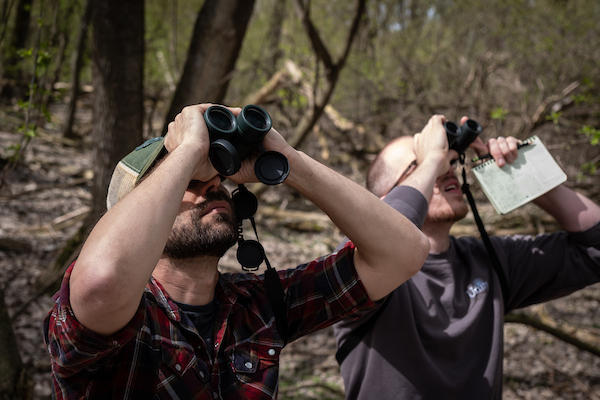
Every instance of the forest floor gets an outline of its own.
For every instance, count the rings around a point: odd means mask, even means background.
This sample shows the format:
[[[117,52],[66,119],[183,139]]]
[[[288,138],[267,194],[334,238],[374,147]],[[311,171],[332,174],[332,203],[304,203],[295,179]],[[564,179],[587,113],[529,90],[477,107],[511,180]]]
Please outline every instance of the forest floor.
[[[53,305],[50,293],[39,294],[40,280],[69,238],[76,233],[90,205],[91,143],[64,141],[56,127],[61,121],[53,121],[30,143],[25,154],[25,162],[10,174],[5,188],[0,190],[0,283],[10,313],[23,361],[34,378],[34,400],[50,399],[50,362],[42,337],[42,321]],[[508,400],[517,399],[600,399],[600,358],[545,333],[521,324],[507,323],[505,327],[504,398]],[[256,219],[259,236],[271,264],[279,269],[292,267],[332,251],[343,237],[320,211],[282,186],[267,189],[259,201],[260,206]],[[334,356],[336,343],[329,328],[290,343],[282,353],[280,399],[343,399],[343,383]],[[596,284],[567,297],[549,302],[535,309],[546,313],[558,322],[566,321],[571,325],[600,337],[600,284]],[[480,201],[480,211],[490,233],[502,234],[539,232],[547,222],[533,209],[526,206],[512,213],[512,219],[500,219],[485,201]],[[0,150],[6,158],[8,146],[19,141],[20,135],[15,133],[10,115],[0,111]],[[479,235],[470,215],[453,230],[454,235]],[[234,248],[227,253],[221,264],[222,271],[241,271],[235,257]],[[360,176],[351,176],[358,182],[362,182]]]

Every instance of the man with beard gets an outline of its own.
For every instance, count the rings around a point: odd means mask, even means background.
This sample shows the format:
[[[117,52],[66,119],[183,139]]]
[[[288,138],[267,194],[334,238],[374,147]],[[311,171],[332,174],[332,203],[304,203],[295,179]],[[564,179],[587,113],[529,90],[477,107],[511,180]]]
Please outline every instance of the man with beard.
[[[535,237],[520,235],[490,238],[508,283],[506,297],[502,293],[499,275],[491,268],[491,259],[482,240],[472,237],[457,238],[450,235],[451,226],[465,217],[468,211],[458,179],[452,169],[444,168],[447,153],[457,156],[456,152],[448,149],[443,116],[432,116],[422,133],[395,139],[382,150],[371,165],[367,179],[367,187],[386,202],[418,222],[431,244],[430,253],[422,269],[392,293],[379,309],[367,311],[360,319],[348,318],[334,325],[338,348],[337,358],[340,363],[347,399],[468,399],[502,399],[503,329],[504,315],[514,309],[564,296],[600,280],[600,208],[589,199],[561,185],[535,200],[536,204],[556,219],[565,231]],[[479,138],[471,146],[479,156],[490,153],[501,168],[518,157],[516,138],[500,138],[488,140],[487,146]]]
[[[218,270],[219,259],[237,240],[237,224],[232,202],[208,156],[210,141],[203,115],[211,104],[188,106],[170,123],[165,138],[148,141],[122,160],[116,168],[109,190],[108,210],[91,231],[76,262],[66,272],[61,289],[55,296],[56,305],[45,320],[44,337],[51,357],[54,397],[60,399],[99,398],[122,399],[273,399],[277,396],[279,355],[285,343],[279,332],[263,283],[263,277],[252,274],[221,274]],[[278,272],[285,294],[288,341],[328,326],[344,317],[369,309],[417,271],[426,257],[429,246],[425,237],[414,224],[366,190],[291,147],[275,130],[271,129],[263,141],[265,149],[281,153],[290,161],[290,172],[285,182],[323,210],[352,241],[340,251],[295,268]],[[254,157],[249,157],[230,179],[237,183],[257,182],[253,167]],[[401,238],[401,244],[396,246],[390,238]],[[241,109],[229,108],[236,116]]]

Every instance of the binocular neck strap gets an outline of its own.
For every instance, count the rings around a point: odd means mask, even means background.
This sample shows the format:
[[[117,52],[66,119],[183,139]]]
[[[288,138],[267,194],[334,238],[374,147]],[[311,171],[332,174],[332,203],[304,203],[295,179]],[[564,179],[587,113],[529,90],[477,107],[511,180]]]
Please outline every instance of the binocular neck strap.
[[[285,303],[285,297],[283,287],[277,271],[271,266],[265,252],[264,256],[264,260],[267,267],[265,274],[264,284],[266,295],[274,314],[277,331],[282,338],[285,346],[288,342],[287,323],[287,313]],[[258,242],[259,240],[256,225],[253,217],[249,217],[250,221]]]
[[[467,182],[466,174],[466,170],[463,163],[462,175],[463,179],[462,192],[466,195],[474,216],[476,223],[489,256],[493,269],[495,270],[498,277],[502,292],[505,309],[509,298],[508,283],[506,276],[503,270],[496,252],[492,245],[476,207],[474,199],[470,190],[470,186]]]

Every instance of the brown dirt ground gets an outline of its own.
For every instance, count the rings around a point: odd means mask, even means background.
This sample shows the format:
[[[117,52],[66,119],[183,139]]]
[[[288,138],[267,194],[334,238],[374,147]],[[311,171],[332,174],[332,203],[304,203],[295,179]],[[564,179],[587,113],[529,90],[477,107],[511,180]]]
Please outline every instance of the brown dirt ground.
[[[77,230],[91,199],[89,177],[91,144],[87,141],[72,145],[61,140],[57,127],[59,120],[43,128],[40,136],[32,141],[25,154],[25,165],[16,169],[9,177],[8,186],[0,191],[0,280],[19,343],[22,359],[35,379],[34,399],[50,399],[50,363],[42,338],[42,320],[53,305],[50,294],[37,295],[37,280],[52,263],[64,244]],[[600,358],[563,342],[548,334],[520,324],[508,323],[505,328],[505,399],[600,399]],[[274,208],[260,208],[257,216],[258,232],[271,264],[279,269],[299,264],[331,251],[342,238],[340,232],[324,220],[317,210],[282,187],[268,189],[261,199],[261,205]],[[280,399],[343,399],[343,385],[334,355],[336,345],[330,328],[289,344],[282,354]],[[570,296],[544,304],[544,310],[557,321],[565,321],[600,337],[600,285],[596,284]],[[549,226],[536,210],[527,206],[515,212],[511,219],[521,226],[519,232]],[[501,221],[483,201],[479,209],[485,221],[490,221],[489,232],[500,233],[515,232],[510,219]],[[19,141],[19,135],[7,129],[7,114],[0,114],[0,139],[5,157],[8,145]],[[270,216],[274,209],[310,211],[306,218]],[[477,234],[469,217],[454,230],[456,235]],[[239,270],[232,248],[222,261],[223,270]],[[351,177],[358,182],[361,178],[359,174]]]

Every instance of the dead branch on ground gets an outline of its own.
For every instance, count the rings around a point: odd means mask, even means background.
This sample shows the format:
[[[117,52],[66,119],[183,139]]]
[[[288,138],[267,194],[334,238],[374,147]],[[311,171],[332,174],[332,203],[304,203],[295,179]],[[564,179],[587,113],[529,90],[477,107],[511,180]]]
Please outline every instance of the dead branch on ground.
[[[543,304],[541,304],[530,308],[530,310],[516,311],[511,312],[505,316],[505,322],[521,323],[545,332],[565,342],[575,346],[580,349],[600,357],[600,337],[580,328],[563,321],[559,322],[550,316],[546,311]]]

